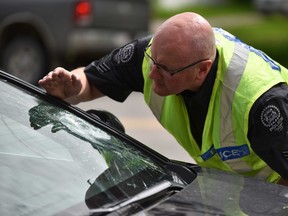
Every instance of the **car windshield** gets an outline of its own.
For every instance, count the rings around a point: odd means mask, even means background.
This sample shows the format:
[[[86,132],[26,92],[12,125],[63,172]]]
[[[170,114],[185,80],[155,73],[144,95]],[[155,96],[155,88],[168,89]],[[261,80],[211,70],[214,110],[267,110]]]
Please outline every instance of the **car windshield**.
[[[123,201],[163,181],[177,181],[182,184],[181,180],[172,173],[156,163],[136,147],[130,144],[128,140],[101,126],[95,126],[67,110],[46,101],[41,97],[28,92],[4,81],[0,81],[0,179],[0,215],[53,215],[72,208],[88,211],[90,209],[103,207]]]

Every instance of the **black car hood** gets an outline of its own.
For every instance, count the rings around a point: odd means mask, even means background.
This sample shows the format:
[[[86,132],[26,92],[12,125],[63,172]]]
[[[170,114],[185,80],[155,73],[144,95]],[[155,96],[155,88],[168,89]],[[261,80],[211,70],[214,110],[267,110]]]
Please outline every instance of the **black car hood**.
[[[203,169],[198,175],[198,177],[187,187],[167,200],[155,206],[151,210],[146,211],[144,215],[255,215],[259,216],[268,215],[288,215],[288,187],[278,185],[259,181],[253,178],[248,178],[228,173],[207,169]]]

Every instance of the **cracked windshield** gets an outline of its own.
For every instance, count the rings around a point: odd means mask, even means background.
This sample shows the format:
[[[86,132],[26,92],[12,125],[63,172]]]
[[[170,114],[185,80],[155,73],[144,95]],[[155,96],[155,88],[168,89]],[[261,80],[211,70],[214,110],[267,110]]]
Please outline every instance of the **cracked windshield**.
[[[7,215],[14,211],[18,215],[37,215],[37,211],[46,211],[47,216],[81,203],[86,209],[104,207],[110,203],[117,203],[130,197],[164,180],[172,181],[172,174],[160,167],[150,159],[126,141],[100,128],[96,127],[71,113],[45,101],[38,97],[18,89],[4,82],[0,82],[0,135],[1,139],[0,150],[0,168],[2,173],[0,177],[1,185],[0,215]]]

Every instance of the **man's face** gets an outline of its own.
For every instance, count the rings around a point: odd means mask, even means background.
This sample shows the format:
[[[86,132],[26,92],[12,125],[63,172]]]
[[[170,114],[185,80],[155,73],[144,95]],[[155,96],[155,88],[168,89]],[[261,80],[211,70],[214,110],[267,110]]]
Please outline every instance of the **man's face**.
[[[180,50],[172,50],[170,46],[159,46],[152,44],[150,57],[149,55],[151,64],[149,78],[153,80],[153,89],[156,94],[163,96],[171,95],[180,93],[185,90],[191,90],[195,84],[193,80],[195,80],[196,73],[193,71],[197,71],[197,62],[189,62],[189,58],[183,54]]]

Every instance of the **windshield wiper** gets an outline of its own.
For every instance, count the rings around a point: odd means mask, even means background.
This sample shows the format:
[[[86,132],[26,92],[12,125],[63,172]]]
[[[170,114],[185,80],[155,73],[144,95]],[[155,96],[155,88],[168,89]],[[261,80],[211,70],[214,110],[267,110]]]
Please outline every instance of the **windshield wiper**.
[[[119,204],[105,208],[97,208],[90,211],[93,215],[109,213],[116,211],[120,209],[128,206],[135,203],[139,203],[144,202],[148,199],[153,199],[159,197],[167,197],[168,192],[174,192],[182,190],[184,187],[184,185],[173,182],[167,181],[165,180],[145,190],[125,201]]]

